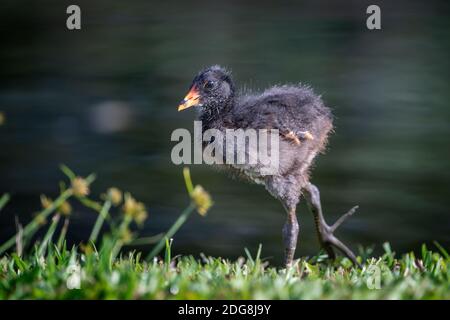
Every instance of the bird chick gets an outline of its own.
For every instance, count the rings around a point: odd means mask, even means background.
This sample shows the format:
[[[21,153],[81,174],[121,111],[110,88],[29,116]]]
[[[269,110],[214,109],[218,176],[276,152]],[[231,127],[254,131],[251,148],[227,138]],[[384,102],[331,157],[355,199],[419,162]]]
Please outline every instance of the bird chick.
[[[243,167],[223,166],[228,170],[264,186],[271,195],[280,201],[287,213],[287,217],[282,231],[285,250],[284,264],[289,267],[293,261],[299,229],[296,213],[296,209],[301,197],[305,199],[308,207],[313,215],[320,243],[331,259],[335,257],[333,247],[337,248],[349,258],[354,264],[358,264],[354,253],[333,234],[341,223],[355,212],[356,206],[345,214],[333,225],[328,225],[323,217],[319,189],[310,182],[310,171],[314,158],[326,148],[328,135],[333,129],[331,110],[324,105],[321,98],[308,87],[301,85],[274,86],[259,94],[245,95],[237,94],[230,73],[220,66],[212,66],[201,71],[194,79],[186,96],[178,107],[179,112],[195,106],[198,110],[198,116],[202,123],[202,130],[215,129],[225,133],[226,129],[279,129],[280,136],[279,151],[279,171],[272,175],[263,175],[257,170],[260,163]]]

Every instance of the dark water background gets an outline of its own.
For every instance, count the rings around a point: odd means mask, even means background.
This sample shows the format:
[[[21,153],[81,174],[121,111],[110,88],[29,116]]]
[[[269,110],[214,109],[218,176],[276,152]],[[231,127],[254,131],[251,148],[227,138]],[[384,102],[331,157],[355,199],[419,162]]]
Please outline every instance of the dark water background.
[[[421,243],[436,240],[448,248],[450,244],[449,150],[450,90],[449,84],[450,18],[449,2],[399,1],[375,1],[382,7],[382,31],[368,31],[365,26],[367,1],[240,2],[186,1],[177,3],[141,1],[77,1],[82,10],[82,30],[69,32],[65,27],[66,1],[22,2],[3,0],[0,6],[0,111],[6,115],[6,124],[0,128],[0,193],[11,192],[14,199],[0,215],[0,241],[14,234],[14,214],[24,222],[39,208],[39,194],[55,195],[61,175],[57,166],[63,162],[84,176],[94,170],[99,177],[92,190],[97,194],[114,185],[128,191],[147,204],[150,216],[141,234],[152,235],[168,228],[188,201],[179,167],[170,162],[170,134],[177,127],[191,128],[195,112],[176,113],[176,107],[196,72],[204,66],[220,64],[231,68],[238,87],[259,90],[276,83],[300,81],[312,85],[336,114],[336,132],[331,138],[328,153],[318,159],[312,181],[321,188],[325,217],[331,222],[355,204],[360,204],[360,211],[339,230],[339,235],[355,248],[357,244],[379,246],[388,240],[398,252],[416,248]],[[263,255],[279,262],[282,254],[281,235],[285,215],[280,205],[261,187],[231,180],[205,166],[192,166],[193,179],[212,193],[216,205],[205,219],[195,215],[175,237],[174,252],[233,257],[243,254],[244,246],[254,251],[259,243],[263,243]],[[317,253],[318,247],[311,217],[303,204],[299,207],[300,237],[298,256]],[[74,241],[86,240],[95,218],[95,214],[76,208],[68,235]]]

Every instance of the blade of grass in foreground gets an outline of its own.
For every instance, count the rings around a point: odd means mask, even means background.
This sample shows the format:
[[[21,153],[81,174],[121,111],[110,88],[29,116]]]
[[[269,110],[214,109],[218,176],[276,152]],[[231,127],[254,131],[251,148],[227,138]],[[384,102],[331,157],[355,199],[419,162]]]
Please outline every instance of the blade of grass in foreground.
[[[66,217],[64,221],[63,228],[62,226],[61,231],[58,239],[57,246],[58,250],[61,250],[63,246],[66,236],[69,225],[69,219]]]
[[[164,233],[160,233],[153,236],[143,237],[132,240],[131,242],[126,245],[130,246],[136,246],[153,244],[158,242],[164,235]]]
[[[30,237],[38,230],[42,220],[46,219],[49,215],[55,211],[58,207],[70,197],[71,197],[73,193],[71,189],[65,191],[49,206],[36,215],[32,221],[26,225],[23,229],[23,237]],[[16,237],[15,235],[0,246],[0,255],[10,248],[15,245],[16,241]]]
[[[1,211],[10,199],[9,193],[8,195],[7,193],[3,195],[0,199],[0,211]]]
[[[166,239],[170,239],[186,221],[190,215],[195,209],[196,208],[194,203],[191,203],[181,214],[179,217],[172,226],[163,237],[146,258],[146,260],[150,260],[160,253],[160,251],[164,248],[166,243]]]
[[[95,243],[97,239],[99,233],[104,222],[104,221],[109,213],[110,207],[111,209],[111,201],[107,200],[102,207],[96,221],[89,238],[89,242]]]
[[[53,216],[51,225],[50,225],[46,234],[40,246],[38,251],[38,255],[41,256],[45,253],[46,249],[54,234],[60,218],[60,216],[61,215],[57,214]]]
[[[194,186],[191,179],[190,174],[189,168],[185,167],[183,170],[183,175],[185,182],[186,187],[188,194],[191,198],[191,201],[188,207],[183,211],[179,217],[171,227],[164,235],[158,243],[149,254],[146,258],[148,260],[152,259],[161,252],[161,250],[165,247],[166,243],[166,239],[171,239],[174,235],[179,229],[186,221],[191,214],[197,207],[195,200],[192,196],[194,192]]]
[[[167,267],[170,265],[171,259],[171,247],[173,240],[174,239],[171,239],[165,238],[165,248],[166,246],[165,255],[165,263]]]
[[[434,244],[445,258],[446,259],[450,259],[450,255],[449,254],[437,241],[433,241]]]

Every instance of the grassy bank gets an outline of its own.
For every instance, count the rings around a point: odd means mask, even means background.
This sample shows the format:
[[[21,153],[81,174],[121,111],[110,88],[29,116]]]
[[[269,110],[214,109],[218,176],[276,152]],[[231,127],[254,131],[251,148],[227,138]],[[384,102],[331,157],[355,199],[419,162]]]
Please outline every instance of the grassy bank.
[[[88,254],[77,252],[76,247],[71,250],[53,248],[43,257],[36,254],[21,258],[14,254],[10,257],[3,257],[0,261],[0,299],[213,299],[396,299],[450,299],[449,268],[449,258],[425,249],[419,259],[412,253],[406,254],[397,260],[391,252],[379,258],[368,259],[362,270],[348,266],[349,261],[344,259],[331,265],[302,260],[289,270],[280,270],[267,266],[259,257],[242,259],[232,262],[224,259],[207,257],[197,259],[191,256],[183,257],[172,260],[155,260],[149,263],[141,260],[139,254],[131,253],[110,262],[110,252],[93,252]]]
[[[60,192],[54,200],[45,196],[41,196],[42,208],[29,223],[23,226],[19,225],[17,233],[0,246],[0,299],[268,299],[450,299],[450,258],[446,250],[436,243],[433,251],[423,245],[419,256],[412,253],[396,255],[388,244],[384,244],[385,254],[379,257],[371,257],[371,250],[361,251],[358,260],[363,264],[363,268],[353,267],[348,259],[342,258],[330,263],[323,255],[297,261],[289,270],[272,267],[263,257],[261,250],[252,254],[246,250],[244,256],[235,261],[211,257],[174,256],[171,250],[171,240],[193,212],[205,215],[212,204],[209,194],[200,186],[194,186],[186,169],[184,175],[190,201],[169,230],[164,234],[143,238],[138,237],[138,229],[147,218],[146,207],[131,195],[114,188],[109,189],[97,199],[90,198],[89,186],[96,178],[92,175],[85,178],[76,176],[70,169],[62,167],[68,179],[60,184]],[[73,201],[79,202],[97,214],[97,220],[86,242],[69,248],[66,241]],[[144,256],[137,252],[128,252],[127,247],[134,244],[151,246],[150,255]],[[0,210],[10,202],[9,196],[0,196]],[[37,239],[36,232],[40,229],[44,230],[44,236]]]

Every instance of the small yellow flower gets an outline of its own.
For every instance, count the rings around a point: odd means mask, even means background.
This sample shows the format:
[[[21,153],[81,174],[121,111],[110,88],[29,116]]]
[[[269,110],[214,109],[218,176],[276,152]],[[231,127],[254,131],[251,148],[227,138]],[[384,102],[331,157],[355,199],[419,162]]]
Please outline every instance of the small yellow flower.
[[[50,198],[44,195],[40,195],[42,196],[40,198],[42,207],[45,209],[49,208],[52,204],[53,202]]]
[[[94,248],[93,248],[92,244],[88,243],[89,244],[80,243],[80,249],[85,255],[89,255],[95,252]]]
[[[137,212],[135,216],[134,217],[135,222],[139,225],[142,225],[144,223],[148,216],[147,212],[146,212],[144,208],[144,210]]]
[[[127,228],[123,230],[122,231],[120,235],[120,239],[125,243],[126,243],[130,242],[133,238],[133,233]]]
[[[130,195],[132,194],[126,193],[125,195],[125,199],[123,207],[123,211],[125,215],[131,216],[136,223],[141,224],[144,222],[147,217],[147,212],[144,204],[140,202],[139,202]]]
[[[41,226],[46,224],[47,222],[46,218],[39,214],[37,214],[34,219],[35,219],[36,222],[40,225],[41,225]]]
[[[71,214],[72,210],[72,208],[69,202],[65,201],[60,205],[59,209],[58,207],[58,212],[65,216],[69,216]]]
[[[108,189],[107,194],[109,198],[114,206],[118,206],[122,201],[122,192],[117,188],[113,188],[115,187]]]
[[[6,118],[3,112],[0,112],[0,126],[4,124],[6,120]]]
[[[87,196],[89,193],[90,192],[88,183],[87,182],[84,178],[80,177],[77,177],[73,179],[71,185],[73,192],[74,195],[78,197],[80,197]]]
[[[201,186],[197,184],[191,194],[191,197],[196,205],[198,213],[203,216],[205,216],[207,212],[211,207],[213,204],[210,194]]]
[[[128,193],[126,194],[125,195],[125,201],[123,207],[123,211],[125,215],[128,215],[133,216],[134,213],[137,208],[137,201]]]

